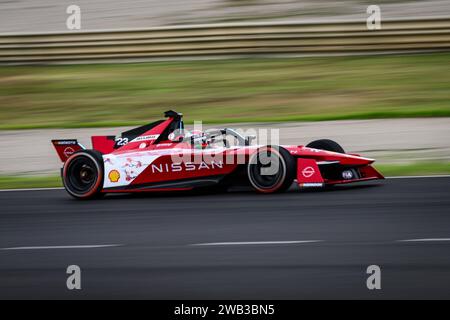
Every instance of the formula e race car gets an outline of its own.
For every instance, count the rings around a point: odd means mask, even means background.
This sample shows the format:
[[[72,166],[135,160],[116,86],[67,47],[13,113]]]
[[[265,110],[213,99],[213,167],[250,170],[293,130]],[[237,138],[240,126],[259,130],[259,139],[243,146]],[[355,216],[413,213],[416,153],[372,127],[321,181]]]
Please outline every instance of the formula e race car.
[[[144,192],[189,190],[201,188],[225,190],[231,186],[247,185],[262,193],[273,193],[287,190],[295,181],[301,187],[320,187],[384,178],[372,165],[374,160],[354,154],[346,154],[341,146],[334,141],[326,139],[314,141],[305,146],[299,145],[259,145],[253,142],[255,136],[246,136],[233,129],[226,128],[201,131],[185,131],[181,113],[170,110],[165,113],[166,120],[161,120],[124,132],[119,136],[92,136],[92,149],[85,149],[76,139],[51,140],[63,164],[61,172],[64,186],[68,193],[77,198],[92,198],[106,193],[129,192]]]

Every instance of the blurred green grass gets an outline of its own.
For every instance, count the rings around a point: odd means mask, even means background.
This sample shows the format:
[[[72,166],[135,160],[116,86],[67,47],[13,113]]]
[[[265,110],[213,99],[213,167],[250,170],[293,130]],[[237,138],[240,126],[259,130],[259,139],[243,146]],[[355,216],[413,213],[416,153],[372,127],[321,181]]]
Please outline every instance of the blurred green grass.
[[[413,163],[393,164],[375,164],[375,167],[385,176],[420,176],[429,175],[450,174],[450,163],[442,161],[443,162],[417,162]]]
[[[0,189],[11,189],[34,188],[39,188],[58,187],[62,187],[61,176],[0,176]]]
[[[61,128],[137,125],[161,118],[162,112],[171,108],[184,113],[187,121],[202,120],[210,123],[268,121],[308,121],[405,117],[437,117],[450,116],[450,53],[437,54],[349,57],[271,59],[214,60],[206,61],[160,62],[133,64],[96,65],[17,66],[0,66],[0,129]]]
[[[450,162],[418,162],[416,163],[394,164],[375,164],[375,166],[383,175],[388,177],[397,176],[418,176],[429,175],[450,174]],[[60,176],[0,176],[0,189],[38,188],[55,187],[61,187],[62,184]]]

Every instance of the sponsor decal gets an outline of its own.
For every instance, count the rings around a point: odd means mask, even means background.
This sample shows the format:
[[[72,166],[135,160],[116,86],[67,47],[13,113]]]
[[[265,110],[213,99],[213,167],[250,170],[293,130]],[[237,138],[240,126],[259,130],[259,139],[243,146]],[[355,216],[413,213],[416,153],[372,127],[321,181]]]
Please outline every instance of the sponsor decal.
[[[138,168],[142,167],[142,162],[140,161],[134,160],[131,158],[127,158],[125,164],[123,166],[125,169],[126,167],[133,168]]]
[[[307,150],[313,152],[319,153],[323,151],[324,150],[318,149],[307,147],[304,148]]]
[[[129,181],[127,182],[134,180],[137,176],[138,175],[137,172],[131,169],[125,169],[126,181]]]
[[[119,171],[115,170],[111,170],[108,175],[109,180],[114,183],[118,182],[120,178],[120,174]]]
[[[157,148],[162,147],[169,147],[175,144],[171,143],[161,143],[156,145]]]
[[[131,142],[138,142],[143,141],[154,140],[158,138],[159,136],[159,134],[155,134],[157,135],[153,135],[141,136],[136,138]]]
[[[122,166],[124,168],[125,176],[126,181],[131,181],[137,177],[138,176],[138,172],[143,166],[142,162],[131,158],[127,158],[125,162]]]
[[[342,179],[349,180],[353,179],[354,175],[352,171],[350,170],[346,170],[342,172],[342,176],[344,178]]]
[[[316,187],[323,187],[324,184],[322,183],[303,183],[299,185],[301,188]]]
[[[104,160],[105,176],[104,183],[103,187],[106,188],[129,185],[132,181],[144,171],[159,155],[153,155],[148,152],[142,152],[140,149],[139,151],[124,155],[120,155],[118,156],[113,154],[105,155],[103,156]],[[116,176],[115,182],[107,178],[107,174],[113,171],[117,171]],[[117,179],[117,173],[119,176]]]
[[[73,148],[71,147],[66,147],[63,152],[64,154],[67,158],[69,157],[75,152]]]
[[[309,178],[315,174],[315,171],[313,167],[309,166],[307,167],[302,170],[302,174],[305,178]]]
[[[217,162],[213,161],[209,164],[204,161],[200,162],[201,163],[188,162],[159,164],[159,165],[152,164],[151,167],[152,173],[156,173],[177,172],[184,171],[205,170],[209,170],[219,168],[223,168],[223,162],[219,161]]]
[[[77,140],[59,140],[55,142],[57,146],[58,145],[75,145],[77,144]]]

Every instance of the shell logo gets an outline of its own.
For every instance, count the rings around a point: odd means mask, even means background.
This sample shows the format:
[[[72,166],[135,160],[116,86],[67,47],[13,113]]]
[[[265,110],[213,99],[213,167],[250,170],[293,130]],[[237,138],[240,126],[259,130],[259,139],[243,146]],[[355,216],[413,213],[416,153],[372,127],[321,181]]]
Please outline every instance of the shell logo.
[[[108,177],[111,182],[114,183],[118,182],[120,178],[120,174],[117,170],[113,170],[109,172]]]

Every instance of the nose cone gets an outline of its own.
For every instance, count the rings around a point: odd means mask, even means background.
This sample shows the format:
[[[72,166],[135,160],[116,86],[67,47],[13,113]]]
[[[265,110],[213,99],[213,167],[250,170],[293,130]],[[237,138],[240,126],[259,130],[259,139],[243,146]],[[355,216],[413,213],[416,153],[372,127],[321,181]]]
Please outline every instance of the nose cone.
[[[316,153],[316,154],[321,160],[328,161],[339,161],[340,164],[345,165],[367,165],[372,164],[375,160],[370,158],[362,157],[358,155],[333,152],[330,151],[320,150],[320,153]]]
[[[372,164],[375,160],[370,158],[362,157],[358,155],[341,153],[300,146],[296,147],[290,146],[286,148],[295,156],[315,159],[317,161],[339,161],[340,164],[345,165],[354,165],[359,166]]]
[[[367,165],[371,164],[376,160],[369,158],[363,157],[355,155],[347,154],[339,154],[334,153],[334,158],[335,156],[337,161],[338,159],[342,165]]]

